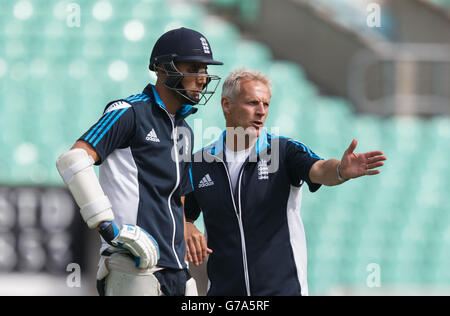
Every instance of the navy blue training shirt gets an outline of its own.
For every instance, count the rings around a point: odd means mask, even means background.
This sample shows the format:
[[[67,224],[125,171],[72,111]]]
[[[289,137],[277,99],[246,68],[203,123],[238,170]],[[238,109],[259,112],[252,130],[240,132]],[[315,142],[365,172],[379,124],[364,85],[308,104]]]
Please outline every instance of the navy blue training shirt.
[[[190,105],[183,105],[172,119],[154,87],[150,84],[144,89],[143,93],[109,103],[100,119],[79,140],[89,143],[101,158],[96,164],[100,165],[99,176],[100,183],[105,193],[111,201],[116,223],[120,225],[127,224],[137,225],[151,234],[159,244],[160,254],[158,266],[179,269],[187,267],[184,261],[185,252],[183,210],[180,197],[193,191],[189,176],[189,164],[183,156],[192,154],[193,133],[184,118],[198,110]],[[102,250],[106,247],[104,242]]]

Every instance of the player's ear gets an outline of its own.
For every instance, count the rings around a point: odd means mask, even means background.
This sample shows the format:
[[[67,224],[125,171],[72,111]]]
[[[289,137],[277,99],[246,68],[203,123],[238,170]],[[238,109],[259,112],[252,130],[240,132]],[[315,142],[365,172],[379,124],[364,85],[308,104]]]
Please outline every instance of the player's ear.
[[[166,71],[165,73],[164,68],[162,64],[156,64],[155,67],[155,73],[157,77],[161,77],[166,75]]]

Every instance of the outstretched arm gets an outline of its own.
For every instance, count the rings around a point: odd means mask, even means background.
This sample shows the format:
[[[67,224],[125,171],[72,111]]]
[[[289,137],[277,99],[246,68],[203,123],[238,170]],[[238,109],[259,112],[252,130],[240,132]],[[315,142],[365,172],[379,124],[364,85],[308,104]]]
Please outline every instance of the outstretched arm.
[[[383,166],[386,159],[382,151],[372,151],[364,153],[353,153],[357,145],[357,140],[353,138],[353,141],[344,153],[341,160],[335,159],[324,160],[318,161],[312,166],[309,174],[310,178],[313,183],[318,183],[329,186],[337,185],[341,184],[347,180],[367,175],[375,175],[381,173],[377,168]]]

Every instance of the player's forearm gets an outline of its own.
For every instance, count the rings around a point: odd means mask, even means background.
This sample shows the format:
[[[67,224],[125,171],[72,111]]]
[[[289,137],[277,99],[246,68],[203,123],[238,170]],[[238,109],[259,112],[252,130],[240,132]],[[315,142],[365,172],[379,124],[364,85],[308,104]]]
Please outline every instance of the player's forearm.
[[[327,160],[322,160],[315,163],[312,167],[310,171],[310,178],[313,183],[317,183],[329,186],[333,186],[338,185],[343,183],[344,181],[339,180],[338,175],[338,167],[341,161],[337,159],[329,159]]]

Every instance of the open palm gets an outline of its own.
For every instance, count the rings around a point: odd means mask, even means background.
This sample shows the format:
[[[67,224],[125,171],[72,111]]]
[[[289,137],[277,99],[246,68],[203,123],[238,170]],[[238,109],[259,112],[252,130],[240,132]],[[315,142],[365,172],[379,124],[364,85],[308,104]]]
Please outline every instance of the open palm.
[[[341,160],[340,172],[342,177],[345,179],[355,178],[367,175],[372,175],[379,174],[380,170],[374,169],[384,165],[383,160],[384,162],[386,159],[382,151],[372,151],[364,153],[353,153],[358,143],[356,139],[353,139],[351,144],[345,152]]]

